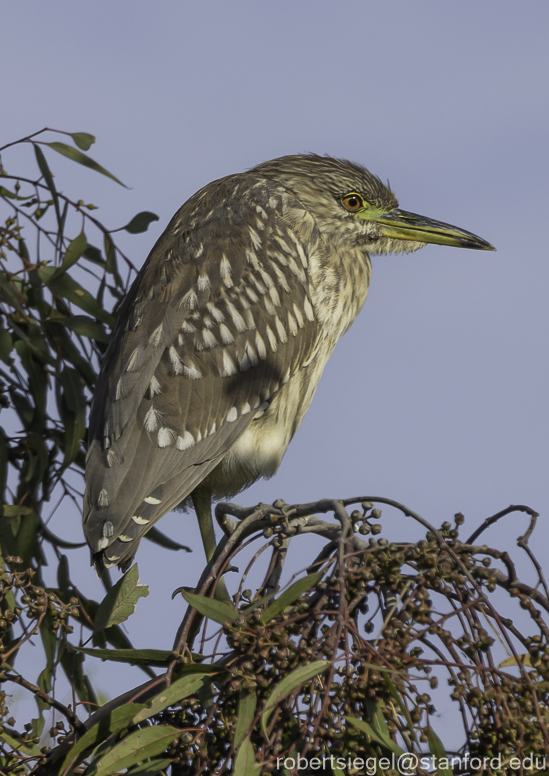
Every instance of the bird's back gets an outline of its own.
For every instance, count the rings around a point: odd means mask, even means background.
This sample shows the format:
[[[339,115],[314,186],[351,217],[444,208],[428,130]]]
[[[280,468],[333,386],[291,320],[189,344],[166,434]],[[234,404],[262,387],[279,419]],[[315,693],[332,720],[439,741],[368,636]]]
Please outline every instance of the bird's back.
[[[239,439],[241,449],[257,427],[273,418],[272,403],[294,376],[309,366],[318,350],[321,332],[310,274],[311,246],[317,246],[321,256],[323,241],[312,218],[292,193],[252,171],[217,181],[197,193],[177,213],[151,253],[122,306],[95,392],[90,421],[90,446],[87,460],[84,529],[98,563],[127,565],[135,553],[139,539],[161,516],[179,504],[214,470]],[[272,474],[272,463],[258,464],[247,474],[240,455],[231,456],[213,479],[213,487],[220,493],[234,493],[259,476]],[[286,429],[278,464],[301,416],[300,406],[294,406],[284,421]],[[308,406],[312,393],[304,389],[302,398]]]

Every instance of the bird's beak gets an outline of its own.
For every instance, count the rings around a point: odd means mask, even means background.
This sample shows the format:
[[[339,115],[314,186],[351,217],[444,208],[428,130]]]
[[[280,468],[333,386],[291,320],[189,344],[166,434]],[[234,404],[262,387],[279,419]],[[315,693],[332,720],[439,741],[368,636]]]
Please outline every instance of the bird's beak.
[[[371,214],[363,217],[374,220],[382,226],[383,236],[388,238],[425,243],[432,243],[457,247],[484,250],[496,250],[492,245],[483,239],[471,233],[449,224],[441,222],[399,209],[395,209],[389,212],[376,214],[374,219]]]

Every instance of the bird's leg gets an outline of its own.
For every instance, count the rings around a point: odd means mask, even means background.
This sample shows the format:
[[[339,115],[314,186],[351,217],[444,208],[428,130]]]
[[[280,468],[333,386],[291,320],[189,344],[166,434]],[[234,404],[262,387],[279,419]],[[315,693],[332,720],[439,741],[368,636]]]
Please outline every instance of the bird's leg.
[[[215,535],[212,517],[211,500],[212,502],[212,489],[202,484],[191,493],[191,497],[198,521],[202,540],[206,556],[208,562],[212,559],[217,545]],[[215,599],[232,602],[227,589],[223,578],[218,578],[215,594]]]

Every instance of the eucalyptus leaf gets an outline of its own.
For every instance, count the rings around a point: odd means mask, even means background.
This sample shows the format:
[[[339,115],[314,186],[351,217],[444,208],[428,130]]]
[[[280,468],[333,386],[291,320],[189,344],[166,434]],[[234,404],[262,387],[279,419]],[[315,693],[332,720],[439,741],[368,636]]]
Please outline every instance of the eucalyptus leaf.
[[[128,771],[128,776],[158,776],[173,762],[175,758],[167,758],[156,758],[149,761],[149,762]]]
[[[121,181],[95,161],[81,152],[61,142],[56,141],[43,144],[55,150],[58,153],[82,165],[92,169],[110,178],[121,185],[127,188]]]
[[[38,270],[38,274],[40,278],[54,293],[79,307],[89,314],[94,316],[98,320],[112,327],[114,324],[114,316],[102,308],[94,297],[67,273],[55,276],[55,268],[48,266],[41,266]]]
[[[99,659],[106,661],[127,663],[131,665],[142,665],[166,668],[168,663],[173,657],[173,653],[167,650],[151,649],[98,649],[79,647],[72,647],[74,650]]]
[[[151,222],[159,220],[159,217],[153,213],[146,210],[135,215],[123,229],[130,233],[134,234],[146,232]]]
[[[76,263],[80,259],[87,247],[87,239],[85,233],[81,232],[75,239],[71,241],[66,250],[63,258],[62,265],[56,269],[52,276],[52,280],[60,276]]]
[[[239,748],[235,760],[233,772],[234,776],[254,776],[256,771],[255,754],[252,742],[248,736],[243,742]]]
[[[86,412],[86,402],[84,394],[83,385],[82,381],[79,376],[77,371],[71,367],[67,366],[62,371],[60,375],[60,382],[67,405],[70,410],[75,413]]]
[[[372,724],[372,726],[377,735],[383,739],[388,747],[397,754],[402,754],[403,750],[399,748],[391,738],[389,730],[379,702],[372,700],[365,700],[364,703]]]
[[[61,223],[61,214],[60,212],[58,195],[54,184],[53,177],[43,153],[39,145],[34,143],[33,145],[37,162],[41,173],[52,196],[56,213],[58,223],[59,227]]]
[[[261,615],[261,621],[265,624],[282,612],[287,607],[294,603],[300,596],[300,595],[316,585],[324,575],[321,573],[316,573],[298,580],[289,587],[279,598],[275,599]]]
[[[440,763],[443,759],[448,760],[448,756],[444,747],[440,739],[433,730],[429,727],[427,731],[428,744],[430,753],[434,755],[436,763]],[[437,776],[453,776],[453,771],[449,768],[442,768],[437,766]]]
[[[149,592],[148,586],[138,584],[138,567],[135,563],[112,588],[100,604],[95,618],[94,633],[127,620],[135,610],[139,598],[148,596]]]
[[[65,319],[63,322],[66,328],[81,336],[108,344],[111,338],[102,324],[97,322],[91,318],[83,315],[76,315]]]
[[[386,749],[393,752],[398,755],[403,754],[403,750],[389,737],[386,737],[376,730],[369,724],[363,720],[352,717],[345,717],[346,720],[352,724],[355,728],[368,735],[370,739],[372,739],[381,745]]]
[[[85,434],[86,426],[86,403],[83,383],[77,371],[71,367],[66,366],[62,371],[59,378],[59,383],[62,389],[62,393],[59,397],[58,406],[64,427],[64,455],[63,466],[66,467],[72,463],[78,453]]]
[[[4,517],[8,518],[12,518],[21,516],[25,515],[29,515],[33,513],[33,509],[31,507],[15,505],[4,505],[3,508]]]
[[[134,724],[140,723],[170,706],[175,704],[198,691],[203,685],[206,678],[210,675],[209,672],[205,672],[186,675],[172,683],[169,687],[164,689],[159,693],[138,712],[133,719]]]
[[[7,744],[16,752],[20,752],[27,756],[35,756],[40,755],[40,750],[38,746],[29,741],[25,742],[20,740],[16,735],[15,731],[10,731],[5,728],[0,732],[0,740]]]
[[[120,741],[107,751],[98,759],[92,761],[86,772],[86,776],[110,776],[127,768],[138,765],[151,758],[160,755],[181,733],[180,729],[167,725],[155,725],[134,731]]]
[[[220,601],[203,596],[187,592],[182,590],[182,595],[188,603],[202,615],[218,623],[223,624],[227,621],[232,621],[240,614],[235,609],[228,604]]]
[[[13,359],[10,354],[12,352],[14,343],[13,338],[9,331],[3,328],[0,323],[0,359],[10,366],[13,363]]]
[[[514,657],[507,658],[498,664],[498,668],[503,668],[512,667],[516,666],[521,665],[525,667],[532,667],[531,658],[530,653],[526,653],[518,655],[518,660]]]
[[[150,541],[166,549],[177,551],[180,550],[184,550],[187,552],[193,552],[188,546],[177,543],[154,526],[148,530],[144,537]]]
[[[21,201],[29,200],[35,195],[24,196],[20,196],[14,192],[11,191],[0,185],[0,196],[11,199]]]
[[[285,677],[273,689],[267,699],[261,718],[261,725],[263,734],[267,739],[267,726],[269,718],[277,705],[288,695],[295,689],[299,687],[309,680],[326,670],[330,664],[324,660],[317,660],[308,665],[297,668]]]
[[[96,747],[103,741],[107,739],[113,734],[130,726],[133,718],[142,706],[141,704],[132,703],[116,708],[110,713],[108,718],[104,718],[98,723],[93,726],[80,738],[76,741],[67,754],[56,772],[62,775],[70,763],[76,764],[83,758],[84,753]]]
[[[251,732],[251,728],[255,715],[257,703],[257,694],[252,688],[244,688],[240,693],[237,710],[237,722],[235,731],[233,744],[236,750],[238,749]]]
[[[95,246],[88,244],[88,245],[84,252],[84,256],[89,260],[101,266],[105,266],[106,261],[103,257],[100,250]]]
[[[87,151],[96,141],[96,137],[88,133],[82,132],[78,132],[74,133],[71,133],[71,136],[76,145],[83,151]]]

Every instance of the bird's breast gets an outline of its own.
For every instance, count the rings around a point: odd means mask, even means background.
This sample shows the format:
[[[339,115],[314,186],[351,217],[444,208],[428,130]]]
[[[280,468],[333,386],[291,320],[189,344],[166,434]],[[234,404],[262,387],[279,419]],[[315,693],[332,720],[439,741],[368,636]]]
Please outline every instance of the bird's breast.
[[[314,356],[306,366],[302,366],[274,396],[268,407],[259,411],[250,425],[232,446],[218,465],[207,478],[206,483],[212,488],[214,493],[225,497],[235,494],[260,478],[269,478],[275,474],[281,463],[289,444],[304,418],[316,391],[325,366],[333,350],[333,345],[327,338],[318,341]]]
[[[318,243],[316,249],[311,252],[309,259],[309,275],[311,299],[315,314],[321,325],[322,337],[330,341],[328,358],[340,337],[347,331],[364,305],[370,284],[371,264],[369,256],[363,249],[338,246],[323,241]]]

